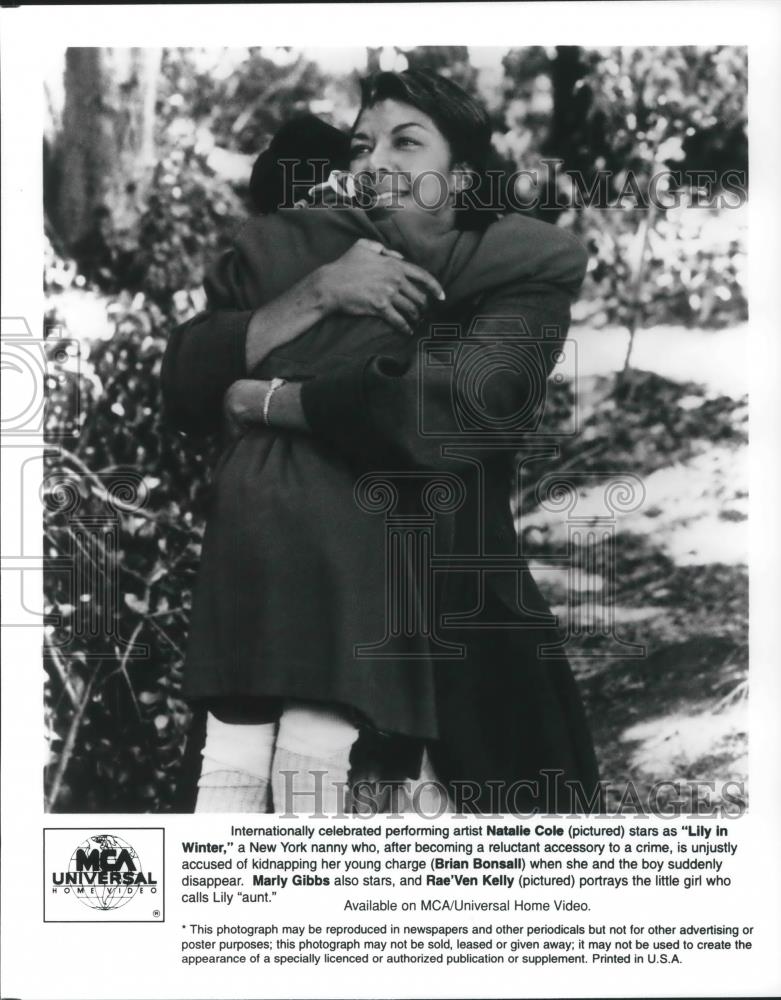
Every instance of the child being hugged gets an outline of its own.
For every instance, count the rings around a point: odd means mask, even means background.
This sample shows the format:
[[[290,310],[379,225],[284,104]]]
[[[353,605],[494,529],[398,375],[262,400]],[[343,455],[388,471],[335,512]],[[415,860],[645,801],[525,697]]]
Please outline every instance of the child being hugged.
[[[200,420],[192,385],[202,386],[204,409],[221,388],[229,432],[217,467],[188,644],[184,688],[187,697],[210,708],[198,809],[282,809],[291,792],[310,792],[325,771],[324,811],[337,809],[350,770],[350,752],[361,730],[401,736],[419,747],[415,775],[425,746],[447,780],[517,773],[517,769],[563,764],[562,773],[594,776],[593,752],[567,670],[536,669],[526,679],[505,673],[504,661],[518,653],[494,647],[499,683],[517,687],[512,710],[535,714],[523,686],[560,686],[559,748],[532,725],[515,745],[505,724],[489,736],[484,717],[474,710],[488,664],[477,667],[478,653],[439,672],[426,629],[399,630],[390,656],[378,641],[389,633],[385,522],[358,503],[355,483],[368,470],[396,473],[453,469],[466,476],[466,464],[443,456],[437,437],[420,433],[418,395],[425,393],[428,421],[448,432],[454,425],[450,368],[421,367],[418,343],[436,322],[464,332],[485,309],[487,331],[499,335],[494,357],[501,366],[511,336],[529,345],[532,371],[506,373],[480,390],[501,416],[526,405],[530,385],[545,381],[585,270],[585,253],[576,240],[554,227],[520,216],[487,214],[480,228],[459,228],[452,198],[438,210],[419,204],[414,180],[436,165],[455,190],[468,171],[455,147],[462,132],[468,151],[491,143],[486,113],[449,80],[411,71],[381,76],[368,93],[352,136],[351,171],[370,186],[355,185],[333,135],[335,154],[319,158],[321,175],[303,200],[288,188],[291,160],[318,159],[318,149],[293,148],[279,135],[254,182],[264,175],[283,209],[260,199],[266,211],[249,220],[206,278],[209,313],[178,330],[164,358],[163,385],[168,412],[180,427]],[[512,527],[506,490],[510,475],[502,466],[485,489],[505,546]],[[403,560],[396,573],[416,603],[430,600],[412,562]],[[284,383],[297,383],[305,415],[288,424],[283,418]],[[467,511],[441,515],[441,536],[454,545]],[[397,512],[419,510],[416,490],[395,487]],[[249,351],[249,326],[259,313],[266,317],[262,349]],[[555,326],[561,336],[538,349],[542,329]],[[293,313],[300,319],[294,336],[278,333]],[[536,605],[542,601],[527,573],[524,584]],[[395,294],[368,296],[385,281]],[[374,169],[387,148],[387,166],[407,169]],[[571,724],[575,741],[561,736]]]

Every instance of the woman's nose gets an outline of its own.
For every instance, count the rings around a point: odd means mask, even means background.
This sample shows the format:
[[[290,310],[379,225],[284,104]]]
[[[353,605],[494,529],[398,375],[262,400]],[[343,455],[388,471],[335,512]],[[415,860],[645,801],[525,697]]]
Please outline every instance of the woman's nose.
[[[368,158],[367,167],[371,172],[375,174],[378,180],[385,176],[396,172],[396,168],[394,160],[392,148],[384,144],[378,143],[374,148]]]

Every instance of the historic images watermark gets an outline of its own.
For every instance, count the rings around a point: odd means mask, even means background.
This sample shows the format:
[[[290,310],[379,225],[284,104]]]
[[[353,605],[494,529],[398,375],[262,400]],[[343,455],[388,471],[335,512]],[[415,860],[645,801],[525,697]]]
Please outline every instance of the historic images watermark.
[[[445,815],[462,817],[478,815],[488,819],[510,815],[520,819],[552,814],[574,818],[586,815],[652,817],[664,819],[686,816],[709,818],[740,818],[748,807],[745,782],[738,780],[719,781],[677,778],[663,778],[641,787],[631,781],[621,782],[602,781],[596,787],[585,789],[577,782],[563,778],[561,770],[543,770],[536,779],[520,779],[511,783],[499,780],[482,783],[458,780],[446,785],[436,780],[413,782],[408,780],[340,782],[332,783],[340,809],[335,812],[324,812],[327,771],[311,771],[304,777],[294,771],[286,772],[284,808],[277,810],[285,819],[318,818],[343,818],[350,815],[373,817],[381,814],[391,819],[414,815],[423,818],[438,819]],[[566,799],[568,805],[562,809],[559,804]]]
[[[734,169],[724,171],[662,168],[652,172],[596,170],[587,175],[581,171],[564,169],[562,159],[542,158],[539,167],[528,169],[489,169],[482,172],[465,171],[463,182],[451,193],[451,178],[434,171],[424,171],[414,177],[402,171],[333,171],[327,182],[316,184],[317,168],[326,165],[326,160],[280,159],[288,199],[279,208],[290,208],[311,198],[317,204],[333,207],[351,207],[369,211],[378,208],[400,208],[404,198],[427,210],[438,210],[451,202],[458,209],[496,213],[508,210],[524,212],[578,209],[670,210],[685,207],[716,209],[739,209],[746,204],[748,197],[746,171]]]

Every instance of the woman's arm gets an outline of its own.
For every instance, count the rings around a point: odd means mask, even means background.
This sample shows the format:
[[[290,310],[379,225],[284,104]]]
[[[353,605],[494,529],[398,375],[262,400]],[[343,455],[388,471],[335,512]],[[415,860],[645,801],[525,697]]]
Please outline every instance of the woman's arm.
[[[449,337],[437,338],[436,347],[441,364],[412,341],[394,356],[377,355],[348,364],[331,374],[319,376],[300,385],[301,421],[345,456],[369,467],[451,468],[459,463],[445,456],[440,445],[468,434],[499,445],[513,446],[519,433],[534,431],[534,419],[545,404],[545,384],[569,328],[571,296],[558,286],[540,284],[501,289],[485,299],[469,330],[455,329]],[[456,377],[459,364],[487,374],[483,382]],[[465,431],[462,416],[478,410],[483,420]]]
[[[490,292],[480,297],[471,317],[460,315],[447,327],[443,324],[430,353],[417,341],[402,343],[396,352],[360,359],[303,383],[297,399],[302,409],[301,422],[347,457],[372,466],[394,463],[401,467],[452,467],[440,444],[467,435],[510,448],[520,433],[532,432],[545,404],[547,381],[569,329],[571,305],[582,284],[588,264],[587,252],[577,239],[547,224],[526,220],[506,220],[492,227],[485,237],[498,242],[486,266],[522,251],[521,268],[514,263],[515,279],[497,282]],[[516,233],[523,241],[513,248],[511,239]]]
[[[356,316],[381,316],[394,328],[408,333],[431,296],[442,300],[444,294],[438,282],[423,269],[402,259],[399,254],[363,238],[337,260],[321,266],[271,302],[254,311],[230,310],[230,300],[214,290],[230,284],[216,280],[207,285],[210,305],[217,310],[202,313],[173,331],[163,358],[161,377],[164,404],[169,422],[184,432],[206,434],[219,430],[223,417],[223,397],[234,381],[246,379],[274,349],[304,333],[325,316],[337,311]],[[230,262],[226,256],[216,270],[216,275]]]
[[[271,351],[309,329],[332,308],[329,294],[321,275],[316,271],[300,281],[272,302],[253,311],[222,309],[202,313],[174,330],[165,349],[161,371],[162,392],[167,418],[177,429],[191,433],[207,434],[216,432],[221,425],[223,398],[228,388],[237,380],[244,379]]]
[[[245,349],[246,369],[249,373],[275,349],[300,335],[333,310],[332,294],[323,278],[323,269],[318,269],[298,282],[271,302],[255,311],[248,324]]]
[[[248,425],[264,425],[264,407],[265,399],[271,383],[267,380],[241,379],[232,384],[225,395],[224,404],[225,412],[231,434],[241,433]],[[288,382],[275,390],[268,411],[268,425],[275,429],[307,432],[311,430],[304,413],[300,398],[302,382]]]
[[[236,380],[246,376],[245,348],[247,329],[253,311],[220,310],[213,312],[202,312],[174,329],[169,338],[163,355],[160,376],[164,412],[167,422],[177,430],[193,434],[212,434],[220,429],[222,418],[222,402],[225,391]]]
[[[364,358],[303,383],[286,383],[274,392],[268,412],[268,425],[275,429],[309,432],[327,441],[344,455],[366,466],[440,468],[458,465],[442,454],[441,443],[470,433],[459,420],[466,408],[478,409],[482,420],[470,436],[512,445],[520,433],[532,431],[545,403],[545,386],[569,327],[570,297],[556,286],[540,285],[498,290],[483,302],[473,332],[455,331],[451,338],[436,339],[437,353],[451,356],[450,364],[437,364],[412,341],[393,356],[379,355]],[[244,379],[233,384],[225,397],[226,414],[238,433],[250,424],[264,424],[263,406],[270,382]],[[479,399],[474,398],[475,382],[458,378],[457,365],[491,373],[481,386]]]
[[[452,438],[462,433],[457,411],[481,410],[482,425],[496,443],[531,429],[545,402],[546,382],[569,327],[571,302],[580,288],[588,262],[585,248],[567,233],[535,220],[511,218],[490,227],[484,238],[484,269],[493,265],[491,277],[497,278],[521,245],[522,259],[511,264],[509,271],[521,276],[483,296],[470,333],[464,328],[437,342],[438,355],[449,354],[455,360],[449,365],[433,365],[430,356],[421,355],[418,343],[401,343],[393,357],[384,354],[363,358],[303,384],[282,386],[275,394],[268,416],[271,427],[311,432],[322,437],[347,455],[368,463],[392,461],[406,465],[436,465],[442,456],[436,432]],[[241,382],[225,397],[240,425],[263,421],[263,404],[269,382]],[[459,398],[472,391],[464,380],[456,376],[456,365],[491,374],[481,382],[479,400]],[[425,427],[420,424],[425,409]]]

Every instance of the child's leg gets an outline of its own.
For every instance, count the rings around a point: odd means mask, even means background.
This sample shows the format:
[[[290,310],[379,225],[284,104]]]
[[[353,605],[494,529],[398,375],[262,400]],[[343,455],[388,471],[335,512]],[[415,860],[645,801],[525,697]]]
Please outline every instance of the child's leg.
[[[292,813],[297,811],[318,812],[333,815],[344,811],[351,749],[359,733],[358,728],[337,710],[312,703],[288,702],[281,715],[272,769],[273,810],[278,813]]]
[[[210,711],[207,718],[206,741],[202,752],[203,760],[201,774],[198,783],[199,792],[195,808],[195,812],[268,812],[270,808],[269,798],[271,765],[277,726],[275,721],[252,723],[244,721],[253,714],[224,712],[214,707],[226,719],[240,718],[241,722],[223,721]],[[269,718],[267,711],[255,717]]]

